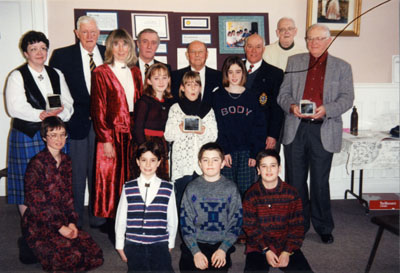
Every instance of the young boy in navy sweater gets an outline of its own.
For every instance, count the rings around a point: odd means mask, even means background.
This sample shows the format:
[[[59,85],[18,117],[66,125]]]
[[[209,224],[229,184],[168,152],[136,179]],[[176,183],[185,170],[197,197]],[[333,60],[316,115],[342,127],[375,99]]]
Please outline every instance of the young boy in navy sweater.
[[[122,260],[128,263],[128,272],[173,272],[170,252],[174,246],[178,223],[176,205],[173,184],[170,182],[162,180],[156,176],[156,172],[161,162],[162,151],[156,142],[145,142],[138,147],[136,157],[136,161],[141,173],[137,179],[126,182],[123,188],[118,207],[115,224],[116,242],[115,247],[120,255]]]
[[[269,149],[259,152],[256,159],[257,169],[260,179],[249,188],[245,195],[243,202],[243,229],[247,235],[245,272],[268,272],[270,267],[280,268],[285,272],[312,272],[310,267],[300,248],[304,239],[304,220],[301,200],[295,188],[284,182],[279,178],[280,166],[280,157],[276,150]]]

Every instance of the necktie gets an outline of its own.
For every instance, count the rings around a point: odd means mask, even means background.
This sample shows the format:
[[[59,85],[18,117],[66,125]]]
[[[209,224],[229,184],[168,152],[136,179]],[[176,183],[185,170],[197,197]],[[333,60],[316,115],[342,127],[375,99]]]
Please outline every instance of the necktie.
[[[44,78],[42,74],[41,73],[38,77],[38,78],[41,82]]]
[[[88,54],[90,58],[89,62],[90,66],[90,71],[93,72],[93,71],[96,67],[96,63],[95,65],[93,58],[93,53],[90,53]]]
[[[145,64],[145,73],[144,73],[146,77],[146,75],[150,66],[148,65],[150,64]]]
[[[254,66],[255,65],[251,64],[249,69],[248,72],[249,73],[251,73]]]

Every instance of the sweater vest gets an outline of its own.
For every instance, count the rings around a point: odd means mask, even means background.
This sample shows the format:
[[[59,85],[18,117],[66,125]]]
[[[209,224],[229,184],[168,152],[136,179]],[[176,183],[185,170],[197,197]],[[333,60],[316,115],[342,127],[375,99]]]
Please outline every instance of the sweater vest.
[[[46,110],[46,101],[37,85],[36,84],[33,77],[28,68],[28,64],[20,66],[17,70],[19,70],[22,76],[24,83],[25,94],[27,101],[33,108],[37,109]],[[40,130],[41,122],[33,122],[22,120],[17,118],[13,118],[13,128],[27,135],[32,138],[36,133],[36,132]],[[51,84],[54,94],[61,94],[60,89],[60,81],[58,73],[51,67],[45,66],[46,71],[50,79]]]
[[[128,206],[126,234],[126,240],[136,243],[145,244],[151,244],[168,241],[169,237],[167,230],[167,213],[169,200],[173,189],[173,185],[170,182],[162,181],[156,195],[151,203],[147,206],[145,206],[145,202],[140,194],[140,192],[137,180],[133,180],[125,183],[125,192],[127,199]]]

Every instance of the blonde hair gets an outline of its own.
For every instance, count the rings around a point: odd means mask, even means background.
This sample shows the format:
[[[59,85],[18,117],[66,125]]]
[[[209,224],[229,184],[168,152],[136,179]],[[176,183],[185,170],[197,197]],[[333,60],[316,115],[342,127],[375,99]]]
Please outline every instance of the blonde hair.
[[[114,56],[112,51],[113,49],[114,42],[121,40],[122,40],[129,45],[130,49],[128,56],[126,60],[127,66],[130,68],[136,65],[137,59],[137,57],[135,51],[135,45],[133,40],[130,34],[124,29],[117,29],[112,31],[109,35],[106,40],[106,45],[105,58],[104,63],[109,64],[113,64],[115,60],[114,61]]]
[[[162,63],[154,63],[154,64],[150,66],[145,76],[144,86],[143,90],[143,94],[153,97],[155,97],[156,93],[153,88],[152,85],[148,84],[148,80],[154,75],[158,72],[164,71],[167,75],[169,79],[168,85],[166,90],[164,91],[163,96],[164,99],[172,98],[171,91],[171,78],[170,73],[167,67]]]

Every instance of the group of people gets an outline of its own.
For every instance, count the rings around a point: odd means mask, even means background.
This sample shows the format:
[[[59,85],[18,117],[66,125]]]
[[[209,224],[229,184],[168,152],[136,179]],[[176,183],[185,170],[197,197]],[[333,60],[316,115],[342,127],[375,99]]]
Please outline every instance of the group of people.
[[[333,243],[333,221],[330,209],[329,174],[333,153],[340,151],[342,126],[341,115],[352,106],[354,95],[350,64],[328,54],[327,49],[331,41],[329,29],[323,25],[312,25],[306,32],[307,52],[293,42],[297,31],[293,20],[285,17],[278,21],[276,33],[279,39],[275,44],[266,47],[263,38],[257,34],[249,35],[244,42],[245,61],[236,56],[227,56],[220,72],[205,66],[208,55],[206,44],[196,40],[188,45],[186,55],[190,66],[175,71],[154,59],[160,40],[153,29],[142,29],[137,38],[138,58],[134,40],[125,29],[116,29],[107,36],[106,47],[96,44],[100,33],[94,18],[84,15],[78,19],[75,33],[79,42],[70,46],[54,50],[48,66],[44,65],[50,43],[43,33],[30,31],[21,38],[21,49],[28,62],[10,73],[6,88],[7,111],[13,119],[9,142],[8,173],[8,202],[18,204],[22,218],[23,238],[45,270],[88,270],[100,266],[103,261],[101,249],[82,228],[84,224],[84,199],[87,180],[89,195],[89,223],[92,228],[105,227],[115,242],[116,249],[131,271],[173,271],[169,251],[174,246],[179,222],[182,239],[180,267],[182,271],[221,269],[227,271],[231,264],[230,257],[238,236],[246,241],[246,273],[276,267],[289,270],[312,271],[300,249],[311,222],[324,243]],[[281,142],[284,146],[286,183],[279,178],[280,164],[279,150]],[[304,114],[299,107],[300,100],[311,100],[316,106],[312,114]],[[59,94],[61,105],[55,108],[49,106],[48,94]],[[310,169],[310,190],[306,183]],[[196,126],[186,126],[195,120]]]

